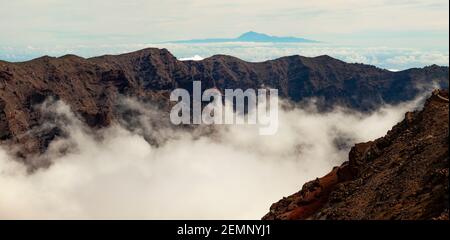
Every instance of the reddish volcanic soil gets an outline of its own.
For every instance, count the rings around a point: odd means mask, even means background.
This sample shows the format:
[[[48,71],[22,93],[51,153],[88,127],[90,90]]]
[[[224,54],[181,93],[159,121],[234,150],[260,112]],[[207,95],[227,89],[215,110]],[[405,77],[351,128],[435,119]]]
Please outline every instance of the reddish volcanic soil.
[[[448,193],[449,159],[448,145],[449,129],[449,115],[448,90],[435,91],[426,102],[423,110],[415,112],[409,112],[405,114],[405,119],[390,130],[386,136],[371,142],[356,144],[349,153],[349,160],[340,166],[335,168],[327,175],[304,184],[300,191],[271,205],[269,212],[262,218],[266,220],[282,219],[286,220],[319,219],[445,219],[449,217]]]
[[[146,49],[136,52],[114,56],[109,55],[86,59],[72,55],[56,58],[47,56],[21,63],[0,62],[0,144],[20,146],[15,156],[31,167],[37,168],[49,163],[35,162],[33,156],[44,152],[53,140],[65,134],[61,127],[38,128],[51,120],[36,107],[48,98],[61,99],[91,128],[101,128],[121,119],[123,112],[118,106],[118,99],[122,96],[131,97],[144,102],[149,102],[167,111],[170,107],[169,94],[175,88],[191,89],[193,80],[200,80],[204,89],[213,87],[222,91],[227,88],[256,89],[262,87],[270,87],[279,89],[280,96],[294,102],[299,102],[315,96],[320,110],[325,111],[337,105],[361,111],[370,111],[386,103],[393,104],[413,99],[421,92],[416,86],[427,86],[433,83],[448,89],[449,77],[448,67],[432,66],[393,72],[367,65],[346,63],[325,55],[313,58],[291,56],[259,63],[246,62],[230,56],[218,55],[199,61],[179,61],[165,49]],[[302,190],[272,205],[268,214],[262,219],[448,219],[448,90],[441,90],[428,99],[422,111],[406,113],[404,120],[398,124],[382,138],[369,142],[355,145],[350,152],[348,161],[325,176],[305,184]]]

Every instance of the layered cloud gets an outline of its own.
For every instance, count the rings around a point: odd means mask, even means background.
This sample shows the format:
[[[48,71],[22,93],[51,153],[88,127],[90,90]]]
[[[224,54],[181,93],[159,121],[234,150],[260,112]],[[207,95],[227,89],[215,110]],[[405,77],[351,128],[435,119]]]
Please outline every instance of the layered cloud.
[[[297,191],[304,182],[325,174],[334,166],[346,161],[349,148],[353,143],[370,140],[382,136],[396,123],[402,119],[405,112],[418,106],[419,100],[393,106],[385,106],[370,114],[365,114],[338,108],[331,112],[323,113],[316,111],[313,104],[301,108],[284,103],[279,115],[279,131],[274,136],[259,136],[257,125],[243,125],[215,126],[213,130],[201,126],[195,131],[178,129],[159,123],[155,116],[164,116],[143,104],[127,98],[122,104],[139,111],[138,120],[114,125],[102,130],[92,130],[86,127],[64,102],[50,102],[46,105],[45,110],[66,121],[63,128],[68,134],[68,138],[62,138],[52,143],[46,153],[40,157],[51,159],[52,166],[29,173],[24,165],[14,159],[5,147],[0,148],[0,218],[17,219],[29,218],[50,219],[99,219],[120,218],[159,219],[184,218],[207,219],[258,219],[266,212],[271,204],[282,196]],[[149,144],[146,135],[162,140],[157,144]]]
[[[449,60],[448,48],[429,50],[413,48],[369,47],[346,46],[322,43],[318,44],[308,44],[296,43],[286,44],[264,43],[247,43],[187,44],[128,44],[89,46],[82,45],[69,47],[35,47],[29,46],[25,48],[0,47],[0,59],[15,61],[19,61],[28,60],[42,55],[59,56],[70,53],[74,53],[86,57],[90,57],[105,54],[116,54],[139,50],[147,47],[166,48],[181,60],[202,60],[200,56],[207,57],[217,54],[225,54],[235,56],[248,61],[264,61],[290,55],[300,55],[309,57],[313,57],[323,55],[328,55],[350,63],[362,63],[374,65],[382,68],[403,70],[414,67],[422,67],[434,64],[448,66]]]

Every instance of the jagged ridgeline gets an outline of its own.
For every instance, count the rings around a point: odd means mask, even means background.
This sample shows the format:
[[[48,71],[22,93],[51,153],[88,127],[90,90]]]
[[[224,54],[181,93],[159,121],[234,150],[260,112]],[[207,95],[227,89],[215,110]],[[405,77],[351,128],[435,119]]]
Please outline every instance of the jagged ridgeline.
[[[425,87],[433,85],[448,88],[449,76],[448,67],[433,66],[394,72],[363,64],[351,64],[326,56],[322,56],[311,58],[299,56],[290,56],[258,63],[247,62],[231,56],[218,55],[199,61],[178,61],[167,49],[146,49],[139,51],[118,55],[108,55],[85,59],[71,54],[57,58],[46,56],[25,62],[13,63],[0,61],[0,142],[13,144],[20,143],[28,152],[43,152],[55,136],[62,133],[57,129],[49,129],[34,135],[27,134],[33,127],[42,123],[46,117],[35,107],[49,98],[62,100],[91,127],[97,128],[107,126],[117,119],[121,111],[117,110],[119,96],[127,96],[154,103],[157,107],[169,111],[171,104],[168,97],[174,88],[184,88],[191,91],[193,81],[197,80],[202,82],[202,88],[233,89],[239,88],[243,89],[267,87],[278,89],[280,97],[297,102],[314,97],[318,99],[319,107],[325,111],[339,105],[362,111],[369,111],[385,103],[396,103],[413,99]]]
[[[406,113],[404,120],[396,125],[383,137],[369,142],[356,144],[349,153],[349,159],[340,166],[335,168],[325,176],[304,184],[300,191],[275,203],[270,207],[270,211],[262,218],[267,220],[284,219],[332,219],[336,220],[351,219],[375,219],[418,220],[422,219],[449,220],[449,194],[448,190],[449,162],[449,145],[448,140],[449,110],[448,89],[445,90],[435,90],[432,95],[426,102],[423,110]]]

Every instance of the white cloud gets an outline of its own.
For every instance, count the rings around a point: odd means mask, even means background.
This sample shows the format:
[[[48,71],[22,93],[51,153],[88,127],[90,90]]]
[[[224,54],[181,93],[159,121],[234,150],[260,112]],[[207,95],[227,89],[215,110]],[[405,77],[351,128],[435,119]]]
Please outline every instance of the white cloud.
[[[194,55],[196,56],[190,57],[181,58],[178,60],[183,61],[190,61],[188,60],[196,61],[200,61],[204,59],[204,58],[198,55]]]
[[[398,69],[402,70],[414,67],[422,67],[434,64],[448,66],[449,56],[447,50],[427,50],[415,48],[372,47],[367,47],[347,46],[327,44],[284,44],[262,43],[230,43],[224,44],[150,44],[149,46],[169,49],[175,56],[179,57],[191,56],[196,54],[207,57],[217,54],[224,54],[234,56],[249,61],[255,62],[264,61],[286,56],[295,55],[299,55],[309,57],[314,57],[322,55],[329,55],[335,58],[351,63],[361,63],[373,65],[383,68],[390,69]]]
[[[448,50],[444,49],[438,50],[429,50],[417,48],[373,47],[367,47],[347,46],[331,44],[285,44],[263,43],[221,43],[219,44],[106,44],[93,46],[55,47],[41,47],[31,46],[33,50],[18,48],[5,48],[0,51],[0,59],[12,61],[20,61],[27,60],[44,55],[56,56],[60,56],[71,53],[80,55],[84,57],[89,57],[107,54],[119,54],[138,50],[149,47],[166,48],[180,60],[200,60],[204,57],[209,57],[216,54],[223,54],[235,56],[244,60],[253,62],[264,61],[290,55],[300,55],[309,57],[313,57],[323,55],[329,55],[335,58],[351,63],[363,63],[377,66],[382,68],[403,70],[408,68],[417,67],[422,67],[434,64],[448,66],[449,58]]]
[[[60,102],[47,106],[47,110],[72,120],[65,125],[70,137],[52,143],[44,157],[52,158],[53,165],[29,175],[21,163],[14,161],[5,149],[0,149],[0,217],[7,219],[41,218],[48,219],[93,219],[126,218],[163,219],[169,218],[220,219],[257,219],[266,213],[271,204],[282,197],[297,191],[304,182],[325,174],[347,158],[348,148],[337,149],[335,141],[347,144],[370,140],[383,135],[402,118],[405,111],[416,106],[417,101],[395,106],[386,106],[371,114],[363,114],[340,109],[322,115],[311,108],[292,108],[280,112],[279,132],[273,136],[259,136],[257,126],[245,125],[224,127],[219,125],[216,132],[194,136],[190,132],[159,127],[150,131],[161,131],[167,137],[159,147],[149,145],[141,135],[145,127],[137,131],[129,131],[118,125],[114,125],[106,129],[93,132],[76,119],[67,106]],[[143,119],[154,119],[152,113],[140,103],[128,100],[132,108],[142,108]],[[72,150],[62,155],[59,149],[68,147]]]

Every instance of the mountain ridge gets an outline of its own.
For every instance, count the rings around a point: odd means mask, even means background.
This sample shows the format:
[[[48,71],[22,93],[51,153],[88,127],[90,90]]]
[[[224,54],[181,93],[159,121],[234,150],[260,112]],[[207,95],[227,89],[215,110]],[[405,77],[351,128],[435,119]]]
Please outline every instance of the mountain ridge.
[[[318,107],[323,111],[331,110],[337,105],[361,111],[371,111],[386,103],[393,104],[413,99],[422,91],[415,86],[430,85],[434,82],[444,88],[448,88],[448,67],[440,67],[436,66],[399,72],[392,72],[369,65],[351,64],[325,56],[311,58],[295,55],[257,63],[247,62],[237,58],[224,55],[219,55],[199,61],[180,61],[166,49],[147,48],[139,51],[117,55],[106,55],[90,58],[82,58],[71,54],[57,58],[47,56],[19,63],[0,62],[0,143],[9,144],[18,144],[24,147],[24,156],[28,153],[44,152],[51,141],[59,135],[57,130],[43,132],[38,136],[29,135],[30,130],[44,121],[36,106],[49,97],[64,100],[90,127],[102,127],[110,125],[118,118],[116,103],[119,96],[126,96],[153,103],[168,112],[170,108],[170,92],[176,88],[183,88],[191,91],[193,80],[202,81],[202,88],[233,89],[257,89],[263,86],[278,89],[280,97],[295,102],[301,102],[316,97]]]
[[[371,141],[357,144],[350,150],[348,160],[340,166],[334,168],[327,175],[305,183],[299,192],[284,198],[272,205],[269,212],[262,219],[267,220],[290,220],[321,219],[343,220],[347,219],[376,220],[384,219],[421,220],[428,219],[449,220],[448,187],[449,165],[448,138],[449,111],[448,104],[448,90],[434,90],[432,96],[427,99],[422,110],[413,112],[407,112],[403,121],[395,125],[384,137]]]

